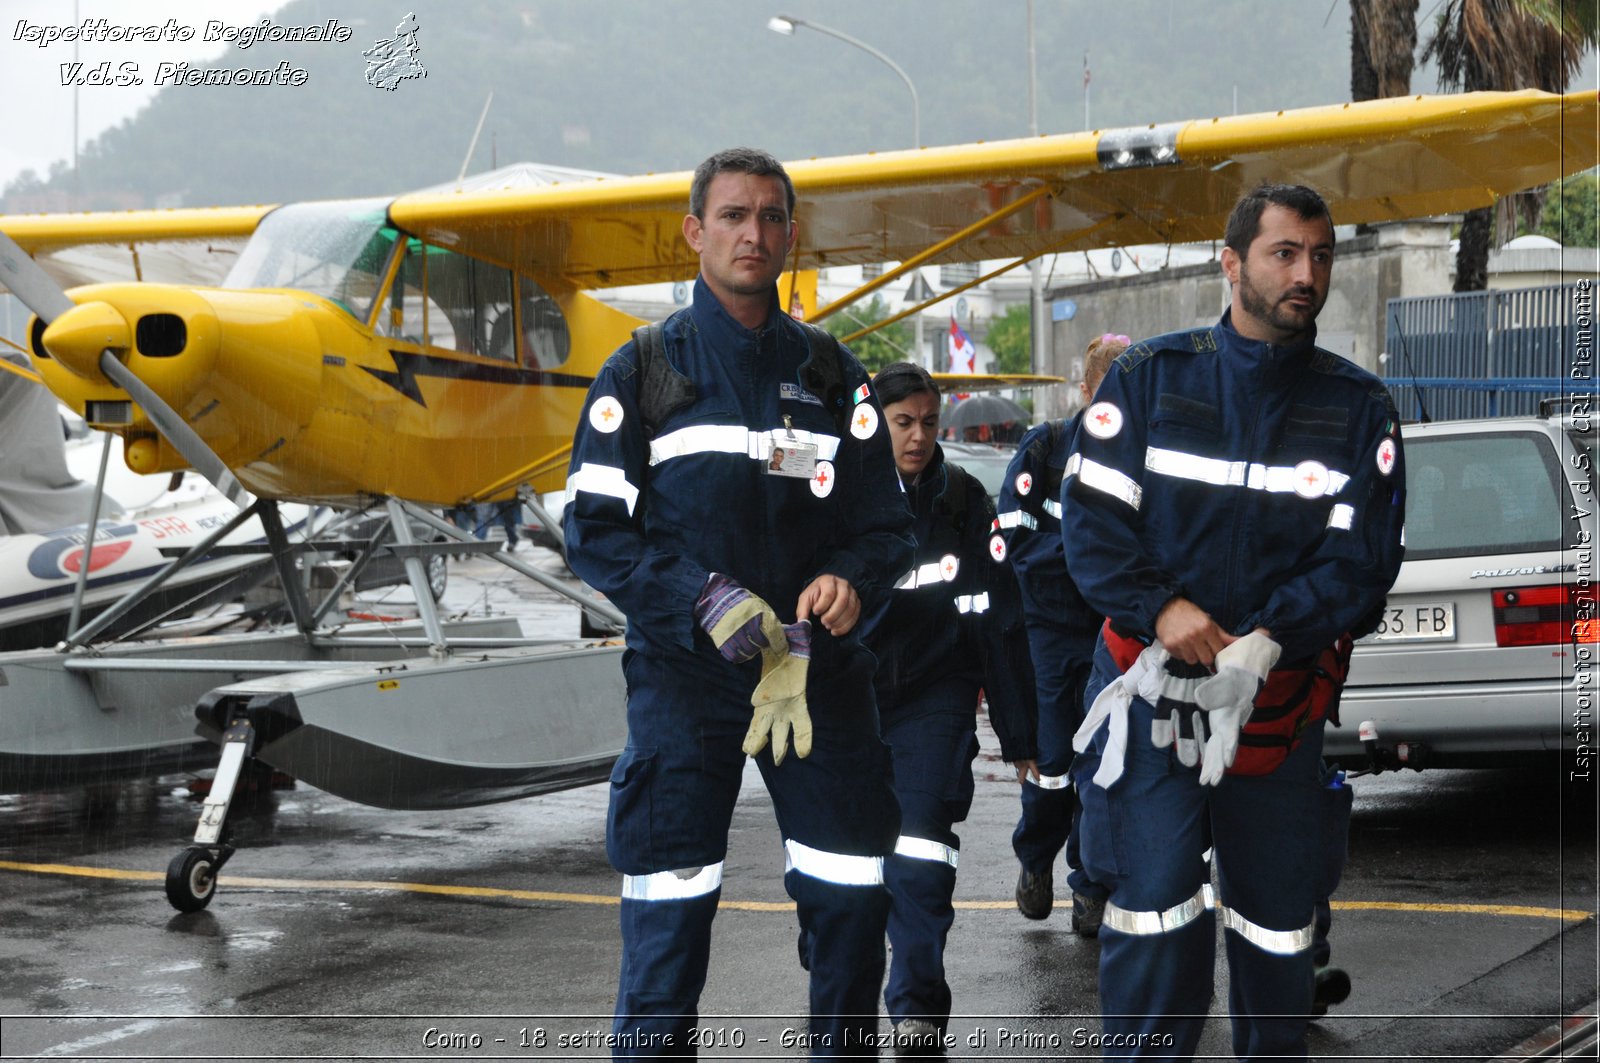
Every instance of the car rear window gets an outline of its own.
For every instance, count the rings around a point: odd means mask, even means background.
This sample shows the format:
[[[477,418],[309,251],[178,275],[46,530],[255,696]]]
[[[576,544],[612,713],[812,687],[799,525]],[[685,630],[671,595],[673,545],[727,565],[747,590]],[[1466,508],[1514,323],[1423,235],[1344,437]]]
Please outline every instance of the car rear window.
[[[1564,515],[1561,471],[1550,436],[1536,432],[1512,433],[1507,432],[1420,437],[1406,440],[1407,490],[1405,534],[1407,560],[1561,549]]]

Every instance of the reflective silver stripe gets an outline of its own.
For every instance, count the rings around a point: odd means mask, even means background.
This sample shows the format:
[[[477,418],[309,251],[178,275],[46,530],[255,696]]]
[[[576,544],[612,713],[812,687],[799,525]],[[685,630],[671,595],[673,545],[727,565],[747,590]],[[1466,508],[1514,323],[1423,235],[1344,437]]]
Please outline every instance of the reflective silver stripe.
[[[953,869],[957,867],[959,854],[958,850],[934,840],[901,835],[896,841],[895,854],[914,859],[946,863]]]
[[[719,453],[739,455],[765,462],[772,446],[794,442],[816,445],[818,460],[834,460],[841,440],[836,436],[797,429],[792,432],[783,428],[755,432],[742,426],[697,425],[680,429],[651,440],[650,449],[652,466],[672,458],[696,454]]]
[[[1176,931],[1197,919],[1207,910],[1214,907],[1214,897],[1211,885],[1206,884],[1191,898],[1167,910],[1136,912],[1125,910],[1110,902],[1106,903],[1102,924],[1125,934],[1146,936]]]
[[[999,528],[1011,528],[1020,526],[1031,529],[1036,529],[1038,525],[1037,519],[1033,515],[1020,510],[998,513]]]
[[[1328,522],[1328,527],[1343,530],[1351,530],[1353,523],[1354,507],[1346,504],[1339,504],[1332,507]]]
[[[1075,476],[1085,485],[1119,499],[1137,511],[1141,507],[1142,489],[1133,479],[1118,471],[1094,461],[1083,459],[1081,454],[1075,453],[1069,459],[1064,472],[1064,480]]]
[[[580,491],[618,498],[624,502],[629,515],[633,514],[639,492],[638,488],[628,482],[624,469],[585,462],[567,478],[567,490],[569,497]]]
[[[1057,776],[1049,776],[1041,773],[1036,780],[1030,776],[1025,779],[1025,783],[1033,785],[1045,790],[1060,790],[1069,788],[1071,784],[1070,777],[1065,775]]]
[[[924,564],[909,572],[894,584],[895,589],[909,590],[925,586],[940,584],[946,582],[942,574],[940,562],[935,561]]]
[[[964,595],[956,596],[955,600],[958,611],[963,614],[970,613],[985,613],[989,609],[990,601],[988,591],[975,595]]]
[[[1042,502],[1042,507],[1047,514],[1055,518],[1059,521],[1062,515],[1062,506],[1058,499],[1047,499]]]
[[[1264,951],[1280,955],[1294,955],[1308,950],[1312,947],[1314,938],[1314,923],[1292,931],[1272,931],[1254,923],[1236,911],[1224,905],[1218,905],[1217,910],[1221,925],[1238,933],[1248,941]]]
[[[1144,467],[1158,474],[1221,486],[1240,486],[1272,493],[1297,493],[1301,487],[1299,467],[1266,465],[1206,457],[1160,447],[1147,447]],[[1348,475],[1328,469],[1326,483],[1312,497],[1327,497],[1337,494],[1349,481]]]
[[[812,878],[841,885],[868,886],[883,884],[883,858],[837,854],[815,849],[793,840],[786,840],[785,844],[786,870],[795,870]]]
[[[659,901],[687,899],[707,895],[720,888],[722,882],[723,862],[699,868],[695,874],[684,876],[690,870],[658,872],[646,875],[623,875],[622,898],[640,901]]]

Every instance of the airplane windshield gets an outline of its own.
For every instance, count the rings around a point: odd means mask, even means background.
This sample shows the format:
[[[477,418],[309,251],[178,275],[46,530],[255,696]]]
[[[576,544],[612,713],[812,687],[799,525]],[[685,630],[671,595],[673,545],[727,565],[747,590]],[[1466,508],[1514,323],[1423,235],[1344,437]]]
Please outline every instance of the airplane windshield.
[[[226,288],[289,288],[309,292],[329,298],[363,322],[367,320],[397,234],[387,223],[387,198],[294,204],[272,211],[262,221],[221,285]]]

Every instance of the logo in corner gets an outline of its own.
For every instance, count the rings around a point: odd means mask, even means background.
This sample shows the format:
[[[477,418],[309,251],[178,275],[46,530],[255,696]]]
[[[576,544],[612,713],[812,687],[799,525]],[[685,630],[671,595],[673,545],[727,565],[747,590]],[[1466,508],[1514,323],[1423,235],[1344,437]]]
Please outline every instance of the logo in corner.
[[[374,87],[394,92],[402,80],[426,77],[427,71],[415,57],[419,47],[417,40],[418,26],[414,13],[408,13],[397,26],[394,37],[376,41],[373,46],[362,53],[367,59],[365,81]]]

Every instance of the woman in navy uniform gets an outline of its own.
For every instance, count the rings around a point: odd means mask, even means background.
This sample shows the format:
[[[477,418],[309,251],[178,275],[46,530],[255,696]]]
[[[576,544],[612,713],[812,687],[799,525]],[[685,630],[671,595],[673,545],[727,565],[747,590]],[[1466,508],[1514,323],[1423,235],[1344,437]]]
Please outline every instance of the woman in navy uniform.
[[[914,518],[915,555],[911,565],[864,620],[866,643],[879,660],[875,680],[883,738],[890,747],[902,822],[894,853],[885,862],[885,881],[892,898],[888,929],[892,955],[885,999],[899,1054],[941,1054],[952,996],[944,975],[943,948],[954,917],[952,902],[960,841],[952,827],[967,817],[973,795],[972,763],[977,753],[976,714],[980,691],[987,693],[990,715],[1007,762],[1034,758],[1034,686],[1018,592],[990,498],[975,477],[947,461],[937,441],[941,393],[927,372],[911,363],[895,363],[876,375],[872,386],[882,408],[901,481]]]

